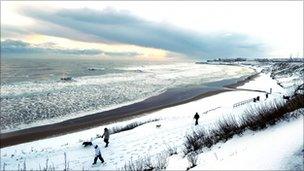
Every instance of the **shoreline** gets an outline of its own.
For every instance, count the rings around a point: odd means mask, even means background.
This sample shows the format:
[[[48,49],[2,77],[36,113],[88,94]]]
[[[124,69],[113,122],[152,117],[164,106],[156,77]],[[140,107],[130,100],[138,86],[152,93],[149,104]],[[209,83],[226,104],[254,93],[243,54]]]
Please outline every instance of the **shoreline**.
[[[237,79],[230,79],[214,82],[206,85],[212,86],[212,88],[208,87],[204,87],[193,90],[191,89],[176,90],[176,89],[169,90],[159,95],[151,97],[140,102],[110,110],[76,118],[67,120],[61,122],[45,125],[33,127],[15,131],[0,134],[0,148],[2,148],[19,144],[42,139],[58,136],[83,130],[88,129],[110,123],[122,121],[134,118],[134,117],[160,110],[166,108],[176,106],[224,92],[229,91],[233,91],[237,87],[242,85],[252,80],[260,74],[256,73],[245,78],[245,79],[241,77]]]

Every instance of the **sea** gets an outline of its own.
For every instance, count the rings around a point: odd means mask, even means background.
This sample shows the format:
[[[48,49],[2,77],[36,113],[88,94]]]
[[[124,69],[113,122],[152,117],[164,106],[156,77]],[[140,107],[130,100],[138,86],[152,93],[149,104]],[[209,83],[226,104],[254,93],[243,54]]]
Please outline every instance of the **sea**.
[[[219,65],[197,64],[193,62],[144,61],[130,60],[109,60],[87,59],[47,59],[1,58],[1,113],[0,117],[1,125],[0,129],[2,133],[9,132],[31,127],[63,121],[69,119],[83,116],[109,110],[139,102],[151,97],[160,95],[172,89],[197,88],[212,85],[210,83],[227,79],[240,78],[252,74],[254,70],[244,67],[237,66]]]

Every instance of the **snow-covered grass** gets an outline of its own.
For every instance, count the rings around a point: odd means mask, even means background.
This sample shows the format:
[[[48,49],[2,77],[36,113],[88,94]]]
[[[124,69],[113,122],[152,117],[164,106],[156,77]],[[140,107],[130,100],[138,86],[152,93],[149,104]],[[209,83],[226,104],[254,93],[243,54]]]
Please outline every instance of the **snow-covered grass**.
[[[135,167],[150,166],[154,168],[165,168],[171,170],[181,170],[192,169],[196,170],[209,169],[276,169],[289,168],[288,161],[294,159],[303,148],[303,131],[301,131],[303,126],[303,113],[301,109],[295,112],[300,116],[289,121],[279,122],[275,125],[260,131],[254,131],[246,129],[242,134],[242,136],[234,135],[225,142],[221,141],[209,148],[203,148],[202,153],[192,153],[186,157],[184,154],[184,143],[186,135],[191,135],[192,131],[204,130],[208,133],[217,128],[219,121],[226,121],[227,118],[232,117],[239,123],[241,116],[246,116],[249,108],[257,109],[261,106],[270,106],[275,103],[283,103],[282,95],[287,93],[285,89],[277,84],[277,80],[272,79],[269,74],[262,73],[255,79],[241,86],[242,90],[229,91],[180,105],[145,114],[143,116],[126,121],[105,125],[87,130],[17,145],[1,149],[1,170],[5,164],[5,170],[15,170],[22,167],[26,162],[26,169],[43,169],[47,160],[50,167],[59,170],[63,170],[68,162],[69,169],[74,170],[95,170],[99,169],[106,170],[128,170]],[[109,147],[105,148],[102,140],[98,138],[95,140],[96,134],[101,134],[104,128],[125,127],[133,123],[145,123],[128,130],[111,134],[110,139]],[[101,147],[101,153],[107,164],[92,166],[94,155],[94,149],[91,147],[84,148],[81,144],[82,140],[92,140]],[[233,105],[239,102],[257,97],[260,96],[260,101],[256,102],[252,101],[234,108]],[[197,111],[201,116],[198,126],[194,126],[193,116]],[[265,93],[257,91],[247,91],[244,89],[259,90],[269,92],[270,88],[274,91],[266,98]],[[148,122],[155,119],[160,119],[152,122]],[[224,129],[226,123],[222,123]],[[65,160],[64,152],[66,155],[66,162]]]
[[[142,158],[138,160],[134,161],[130,160],[129,162],[125,164],[121,170],[130,171],[135,171],[144,170],[148,171],[149,170],[162,170],[166,169],[168,161],[167,161],[169,156],[170,156],[168,152],[166,151],[159,153],[158,154],[153,156],[153,159],[151,156]]]
[[[264,106],[259,106],[259,108],[250,108],[249,110],[245,111],[243,115],[238,119],[232,116],[225,117],[224,119],[220,120],[215,124],[216,128],[211,130],[201,129],[195,131],[190,134],[186,135],[185,148],[185,154],[205,148],[209,148],[217,143],[221,141],[226,141],[231,138],[235,135],[239,135],[243,133],[247,129],[255,131],[267,128],[267,126],[272,125],[281,120],[287,118],[294,117],[298,117],[298,115],[289,116],[289,112],[296,110],[300,108],[304,108],[304,95],[298,95],[283,104],[273,103],[275,104]]]
[[[303,170],[303,130],[303,121],[304,109],[299,109],[292,113],[300,113],[300,117],[298,119],[294,119],[287,121],[280,122],[277,124],[261,131],[254,131],[248,130],[244,132],[242,136],[236,135],[228,141],[219,143],[209,149],[204,149],[198,156],[197,166],[191,169],[196,170]],[[191,165],[186,158],[179,154],[171,157],[169,159],[167,170],[186,170]]]

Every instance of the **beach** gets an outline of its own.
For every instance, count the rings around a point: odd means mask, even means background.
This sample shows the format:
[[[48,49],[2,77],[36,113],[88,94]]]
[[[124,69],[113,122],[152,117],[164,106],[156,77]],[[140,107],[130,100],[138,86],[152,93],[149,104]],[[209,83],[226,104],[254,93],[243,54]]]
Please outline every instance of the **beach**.
[[[208,84],[214,88],[208,90],[206,85],[199,90],[192,87],[187,89],[171,90],[161,95],[155,96],[133,105],[114,110],[116,112],[125,110],[134,111],[134,113],[122,113],[119,118],[112,117],[104,118],[94,115],[94,121],[100,117],[100,123],[92,122],[85,124],[76,124],[77,127],[61,127],[60,133],[51,135],[46,131],[38,134],[47,137],[7,146],[1,148],[1,164],[5,166],[5,170],[12,170],[24,166],[29,169],[37,170],[48,167],[58,171],[66,167],[72,170],[82,168],[86,170],[94,169],[113,170],[120,170],[131,163],[142,163],[149,159],[156,163],[161,160],[168,162],[167,170],[186,170],[189,164],[187,157],[183,157],[187,135],[204,128],[211,131],[217,128],[219,122],[230,118],[241,119],[249,109],[255,109],[264,106],[270,106],[275,102],[285,102],[281,95],[290,93],[292,89],[282,87],[277,83],[281,81],[271,78],[270,73],[258,72],[256,74],[234,80],[224,80]],[[247,130],[241,135],[236,135],[228,141],[217,143],[214,147],[206,149],[200,155],[198,168],[204,169],[217,168],[219,164],[224,163],[223,167],[232,169],[237,168],[245,169],[249,166],[257,170],[262,169],[273,169],[280,170],[295,166],[280,162],[283,157],[285,161],[294,160],[295,164],[299,163],[297,155],[302,144],[302,132],[293,130],[303,127],[302,118],[281,122],[273,127],[268,128],[263,131],[255,131]],[[82,143],[88,141],[99,146],[106,164],[92,166],[94,147],[83,147]],[[102,138],[98,138],[103,132],[104,128],[120,130],[111,134],[108,147],[104,147],[104,142]],[[248,153],[254,154],[258,151],[262,151],[263,155],[272,156],[282,156],[273,160],[270,165],[258,156],[246,157]],[[148,108],[138,112],[138,106],[144,106],[159,104],[156,109]],[[196,112],[200,115],[199,124],[195,126],[193,117]],[[272,148],[272,139],[280,138],[280,141],[276,141],[276,148]],[[288,82],[285,77],[282,86],[289,86]],[[272,87],[272,92],[267,98],[265,94]],[[257,96],[261,97],[258,103],[253,101]],[[262,164],[252,165],[253,160]],[[235,160],[243,162],[236,166]],[[172,103],[165,104],[170,98]],[[75,122],[67,120],[73,126]],[[287,149],[285,143],[290,144]],[[271,147],[271,151],[264,150]],[[240,145],[232,142],[241,142]],[[130,129],[124,129],[131,125]],[[163,155],[167,158],[159,158]],[[288,79],[293,80],[294,76]],[[287,132],[294,132],[293,135]],[[266,142],[261,142],[263,138]],[[168,151],[171,155],[167,156]],[[274,138],[265,138],[270,136]],[[258,143],[262,144],[257,147]]]
[[[46,138],[60,135],[74,132],[110,123],[117,122],[133,118],[137,116],[145,114],[162,109],[186,103],[203,98],[227,91],[231,91],[235,88],[242,85],[258,76],[256,73],[246,78],[242,77],[237,79],[231,79],[214,82],[211,83],[206,87],[194,89],[177,89],[169,90],[159,95],[151,97],[143,101],[126,106],[120,107],[115,109],[81,117],[72,119],[57,123],[39,126],[20,130],[6,133],[1,133],[1,148],[18,144]]]
[[[94,170],[147,171],[180,170],[188,171],[197,170],[304,170],[303,156],[304,83],[303,32],[303,2],[203,2],[195,1],[172,2],[109,2],[88,1],[66,2],[22,2],[6,1],[1,3],[1,18],[0,107],[0,171],[13,170],[24,171],[28,170],[47,171]]]
[[[28,61],[20,60],[15,64],[16,60],[11,60],[13,61],[1,63],[1,72],[6,77],[1,77],[3,81],[1,85],[1,114],[0,118],[1,124],[0,129],[1,133],[5,133],[44,125],[56,123],[84,116],[111,110],[143,101],[149,98],[157,96],[161,94],[178,94],[177,98],[186,99],[206,92],[206,88],[218,88],[226,84],[230,84],[228,79],[232,79],[231,82],[235,79],[253,74],[253,70],[248,67],[235,66],[195,64],[187,62],[167,64],[161,63],[137,63],[133,64],[121,62],[119,63],[103,63],[99,61],[90,61],[88,64],[83,61],[72,62],[68,60],[61,61],[55,60],[39,60],[32,63],[36,65],[28,66]],[[61,80],[62,75],[56,73],[61,73],[61,67],[70,70],[68,76],[72,78],[70,81]],[[13,77],[20,72],[24,73],[22,79]],[[87,68],[96,68],[92,71]],[[220,83],[223,79],[225,83]]]

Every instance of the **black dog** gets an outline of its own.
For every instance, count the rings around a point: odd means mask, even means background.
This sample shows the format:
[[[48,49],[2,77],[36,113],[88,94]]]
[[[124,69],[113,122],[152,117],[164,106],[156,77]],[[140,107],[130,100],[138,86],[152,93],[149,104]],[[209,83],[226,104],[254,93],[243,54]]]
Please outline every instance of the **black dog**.
[[[85,147],[94,145],[91,143],[93,142],[83,142],[82,145]]]

